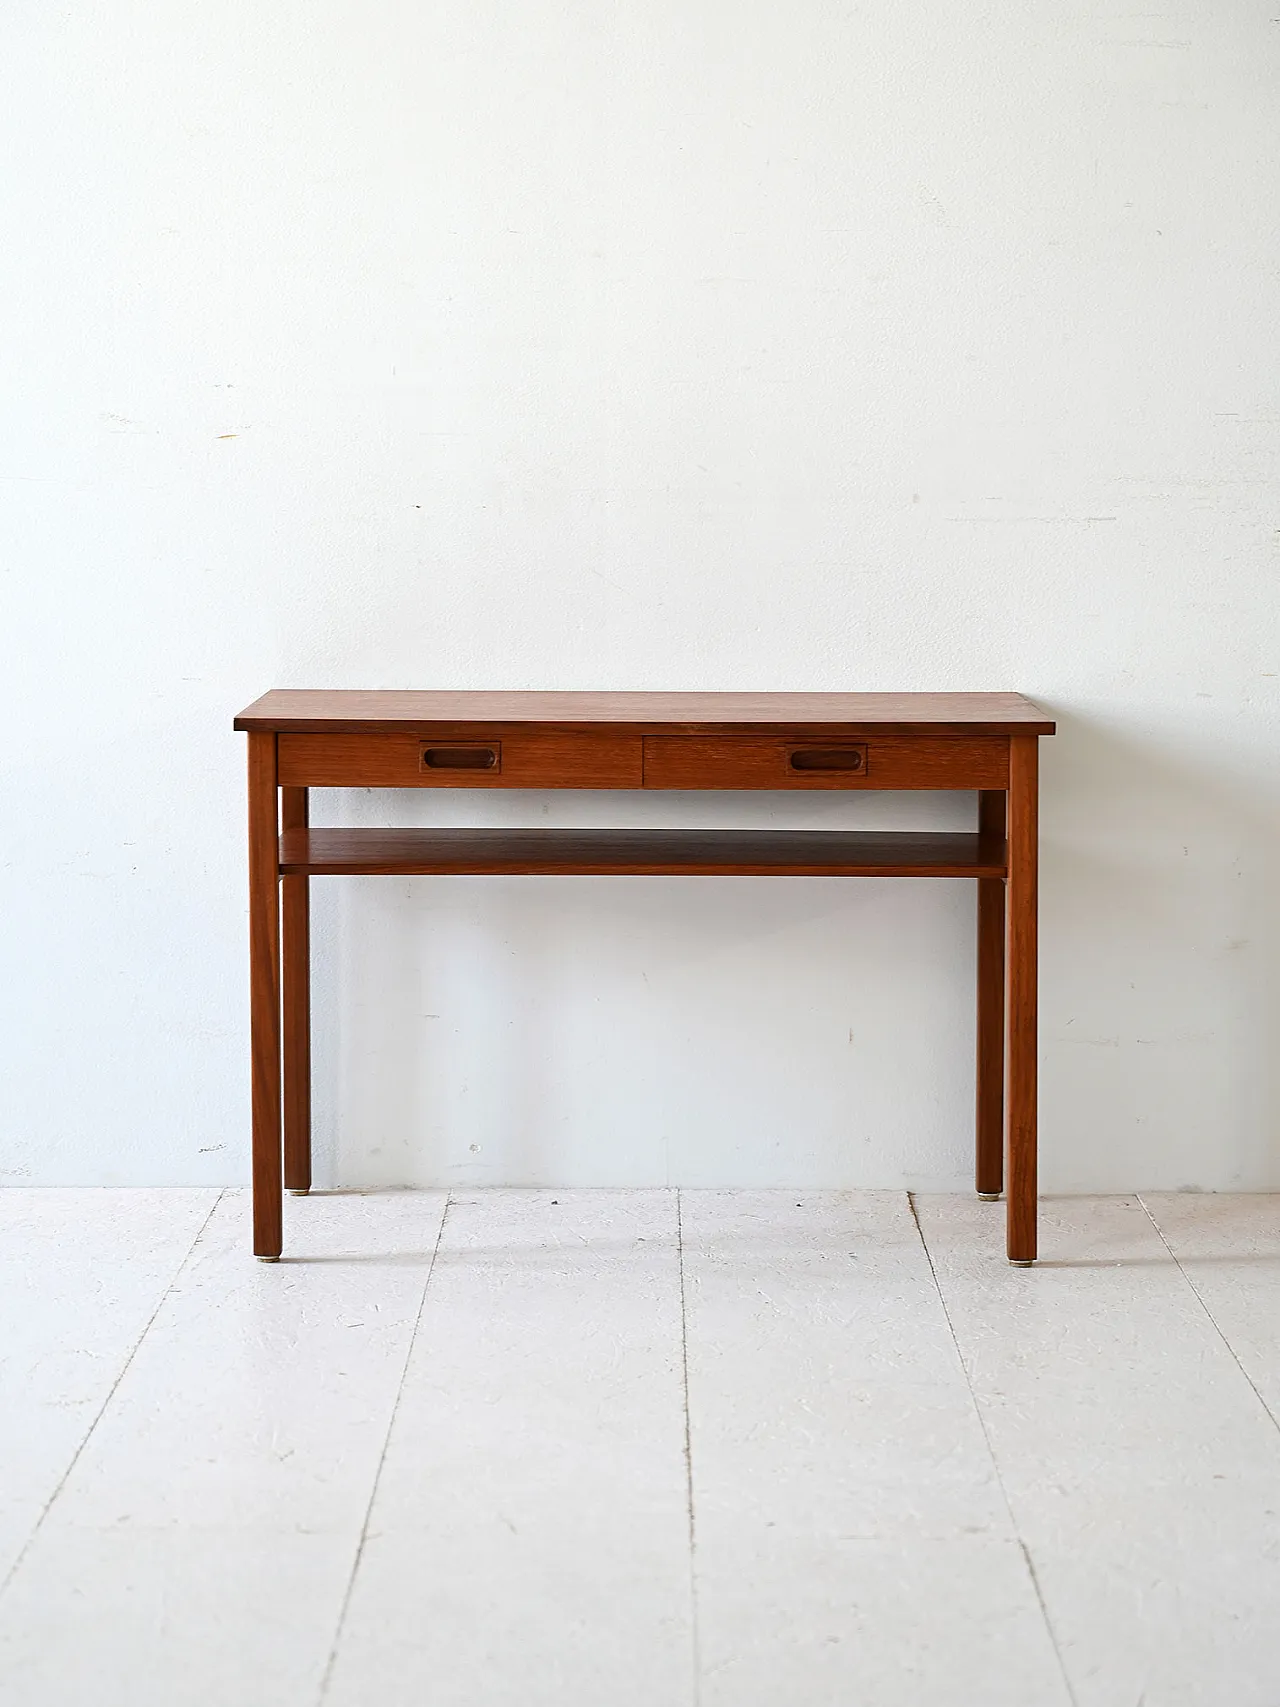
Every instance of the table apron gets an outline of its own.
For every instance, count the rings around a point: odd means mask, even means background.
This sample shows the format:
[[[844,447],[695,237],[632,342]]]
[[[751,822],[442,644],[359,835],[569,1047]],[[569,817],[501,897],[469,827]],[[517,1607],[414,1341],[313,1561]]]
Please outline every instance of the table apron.
[[[778,729],[757,733],[646,733],[608,730],[570,731],[511,726],[472,725],[385,734],[281,733],[278,738],[279,782],[286,787],[415,787],[718,790],[1004,790],[1009,784],[1009,739],[1003,736],[920,736]]]

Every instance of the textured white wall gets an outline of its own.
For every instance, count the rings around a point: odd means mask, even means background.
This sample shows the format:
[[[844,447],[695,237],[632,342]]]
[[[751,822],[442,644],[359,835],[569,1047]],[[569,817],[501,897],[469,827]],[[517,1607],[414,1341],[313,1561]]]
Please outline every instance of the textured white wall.
[[[1045,1183],[1057,1188],[1280,1186],[1280,636],[1276,500],[1280,39],[1274,4],[1193,0],[1142,13],[1108,0],[955,5],[705,0],[314,1],[24,4],[6,10],[0,154],[9,201],[0,307],[8,369],[0,394],[4,720],[0,1167],[7,1182],[234,1182],[248,1169],[242,749],[231,715],[268,685],[824,689],[1020,688],[1061,719],[1044,752],[1042,1091]],[[325,1180],[949,1184],[969,1177],[973,891],[958,884],[373,879],[315,886],[317,1138]],[[487,797],[475,808],[487,821],[962,822],[971,799]],[[320,796],[318,817],[400,822],[462,814],[466,799]]]

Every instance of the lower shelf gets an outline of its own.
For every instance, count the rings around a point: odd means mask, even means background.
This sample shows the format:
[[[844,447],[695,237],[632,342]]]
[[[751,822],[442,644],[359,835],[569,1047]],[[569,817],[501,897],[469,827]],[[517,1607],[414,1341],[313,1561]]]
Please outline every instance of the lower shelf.
[[[836,832],[795,830],[583,829],[320,829],[287,830],[280,839],[280,868],[283,875],[411,875],[456,874],[877,876],[1003,878],[1007,872],[1005,841],[969,833]]]

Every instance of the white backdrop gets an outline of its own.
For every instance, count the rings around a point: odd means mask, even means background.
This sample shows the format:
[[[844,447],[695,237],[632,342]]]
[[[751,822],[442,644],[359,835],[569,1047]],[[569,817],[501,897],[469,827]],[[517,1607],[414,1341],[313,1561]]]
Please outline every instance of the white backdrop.
[[[1043,751],[1042,1173],[1050,1189],[1280,1187],[1277,379],[1280,39],[1272,4],[1187,0],[1141,15],[1110,0],[1011,3],[495,0],[18,3],[2,25],[6,379],[0,390],[4,724],[0,1176],[4,1182],[232,1182],[246,1177],[248,1105],[241,706],[269,686],[1024,690],[1061,720]],[[316,886],[316,1128],[322,1181],[954,1185],[970,1177],[973,889],[953,883],[372,879]],[[964,822],[971,799],[508,797],[475,806],[491,822]],[[317,798],[317,820],[428,821],[467,807],[439,796]]]

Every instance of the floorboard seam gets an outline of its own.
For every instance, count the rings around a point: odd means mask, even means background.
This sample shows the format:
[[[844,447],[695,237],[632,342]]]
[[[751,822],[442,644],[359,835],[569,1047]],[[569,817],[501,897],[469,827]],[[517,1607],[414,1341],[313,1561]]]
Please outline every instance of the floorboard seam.
[[[689,1394],[688,1336],[681,1191],[677,1187],[676,1194],[678,1262],[681,1315],[681,1346],[684,1419],[684,1453],[686,1472],[686,1491],[688,1522],[691,1628],[691,1640],[693,1663],[693,1707],[700,1707],[701,1691],[701,1670],[697,1596],[696,1551],[696,1531]]]
[[[1059,1669],[1063,1684],[1072,1707],[1078,1707],[1077,1700],[1029,1548],[1020,1532],[1014,1510],[956,1332],[918,1212],[914,1193],[908,1191],[907,1198],[911,1215],[924,1253],[952,1343],[966,1384],[972,1406],[1017,1545],[1020,1551]]]
[[[1210,1323],[1274,1427],[1280,1432],[1280,1419],[1271,1408],[1239,1357],[1226,1334],[1217,1321],[1203,1295],[1169,1243],[1142,1194],[1134,1194],[1158,1237]]]
[[[371,1519],[395,1421],[425,1308],[428,1291],[452,1200],[451,1191],[447,1196],[424,1280],[421,1294],[390,1413],[378,1462],[372,1482],[366,1509],[335,1629],[335,1633],[316,1699],[318,1707],[326,1700],[329,1691],[361,1561],[368,1537]]]
[[[212,1205],[193,1236],[190,1244],[179,1260],[146,1322],[129,1350],[117,1375],[99,1408],[39,1515],[35,1523],[0,1585],[0,1598],[7,1591],[66,1485],[164,1304],[172,1292],[225,1193],[225,1189],[218,1189]]]

